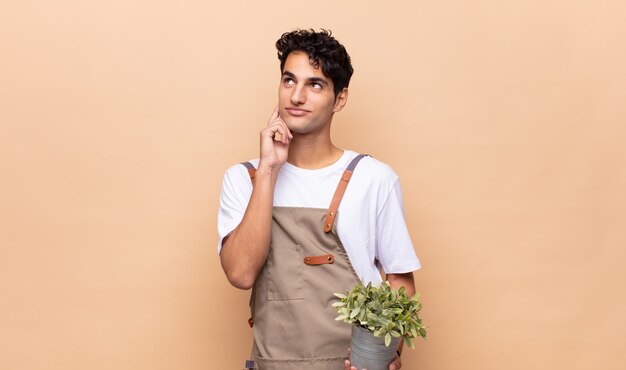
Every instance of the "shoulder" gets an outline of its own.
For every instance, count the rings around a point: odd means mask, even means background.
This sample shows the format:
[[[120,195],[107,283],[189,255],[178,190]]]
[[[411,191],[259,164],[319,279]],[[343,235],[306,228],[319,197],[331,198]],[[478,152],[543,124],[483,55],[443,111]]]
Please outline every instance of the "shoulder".
[[[365,156],[358,164],[355,168],[350,181],[349,190],[346,196],[354,202],[366,202],[366,198],[377,203],[376,209],[380,210],[383,205],[393,191],[398,181],[398,176],[391,166],[371,156]]]
[[[362,165],[366,167],[368,171],[371,171],[371,174],[378,176],[382,178],[387,177],[397,178],[397,175],[390,165],[381,161],[374,157],[369,155],[364,157],[362,161]]]
[[[234,164],[228,168],[225,172],[223,181],[225,186],[236,186],[242,184],[246,184],[250,183],[250,178],[249,173],[245,165],[244,166],[243,162]],[[246,162],[251,163],[256,169],[258,166],[258,159],[253,159]]]
[[[397,180],[398,176],[391,166],[369,155],[363,158],[355,168],[353,178],[356,177],[357,179],[370,181],[382,185],[392,186]]]

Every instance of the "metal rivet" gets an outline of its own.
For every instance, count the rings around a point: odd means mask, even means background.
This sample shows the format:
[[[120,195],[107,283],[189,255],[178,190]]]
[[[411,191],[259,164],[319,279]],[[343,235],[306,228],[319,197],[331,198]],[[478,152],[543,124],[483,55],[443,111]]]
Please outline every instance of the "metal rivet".
[[[310,262],[310,259],[308,258],[306,258],[306,262]]]
[[[325,226],[329,227],[332,225],[328,224]]]
[[[329,255],[327,258],[328,261],[331,261],[332,259],[331,255],[330,257]]]
[[[333,216],[334,216],[334,212],[331,212],[330,215]]]

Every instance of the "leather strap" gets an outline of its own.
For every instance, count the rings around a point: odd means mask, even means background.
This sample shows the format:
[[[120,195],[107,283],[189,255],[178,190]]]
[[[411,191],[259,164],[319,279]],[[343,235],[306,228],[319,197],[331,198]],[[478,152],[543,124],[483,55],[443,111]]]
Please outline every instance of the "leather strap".
[[[304,262],[306,265],[310,265],[315,266],[313,265],[333,264],[334,262],[334,256],[331,254],[323,254],[325,255],[313,256],[308,256],[304,257]]]
[[[362,158],[370,155],[366,154],[359,154],[352,160],[342,175],[331,202],[324,222],[324,231],[327,233],[331,231],[336,217],[339,206],[345,192],[354,170],[356,166]],[[254,182],[256,171],[255,167],[249,162],[242,162],[241,164],[247,168],[251,181],[254,187]]]
[[[350,163],[342,175],[332,200],[325,219],[324,224],[324,231],[327,233],[331,231],[336,217],[338,208],[341,201],[345,192],[352,175],[354,169],[358,163],[363,157],[368,156],[367,154],[358,154]]]

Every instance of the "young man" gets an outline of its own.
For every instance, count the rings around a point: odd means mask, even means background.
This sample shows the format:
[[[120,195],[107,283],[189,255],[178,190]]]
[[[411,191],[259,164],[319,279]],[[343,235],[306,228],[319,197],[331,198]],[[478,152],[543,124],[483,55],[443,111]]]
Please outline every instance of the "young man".
[[[405,223],[401,190],[397,176],[390,167],[371,157],[338,148],[331,142],[330,131],[333,116],[345,106],[348,98],[348,84],[353,71],[349,57],[344,47],[326,31],[297,30],[283,34],[276,44],[281,72],[277,104],[266,126],[260,133],[260,158],[230,167],[224,177],[218,221],[219,241],[218,245],[222,266],[229,282],[239,289],[253,289],[250,301],[254,339],[252,355],[258,369],[278,370],[295,369],[330,369],[351,368],[345,354],[350,345],[350,325],[333,320],[337,315],[331,305],[335,299],[332,293],[348,290],[358,281],[378,283],[382,282],[379,267],[387,273],[386,278],[396,290],[404,285],[411,296],[415,290],[412,272],[420,268]],[[398,370],[401,365],[399,354],[388,368]]]

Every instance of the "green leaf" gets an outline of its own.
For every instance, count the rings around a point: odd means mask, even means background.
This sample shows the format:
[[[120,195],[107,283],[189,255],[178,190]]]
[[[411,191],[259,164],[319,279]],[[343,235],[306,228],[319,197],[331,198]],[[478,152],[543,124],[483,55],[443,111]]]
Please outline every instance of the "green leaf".
[[[352,311],[350,314],[350,318],[352,319],[356,317],[359,313],[362,310],[360,309],[362,308],[358,307],[353,310]]]
[[[333,294],[340,300],[331,303],[339,315],[336,320],[364,327],[371,331],[375,336],[387,338],[398,337],[404,338],[408,345],[413,348],[411,339],[418,337],[426,338],[426,332],[423,326],[419,313],[422,306],[417,293],[412,297],[407,297],[406,288],[393,289],[387,280],[375,286],[370,282],[366,285],[359,283],[344,293],[337,293]]]
[[[413,343],[411,338],[409,337],[405,337],[407,338],[404,338],[406,344],[412,349],[414,349],[415,348],[414,343]]]
[[[385,345],[388,347],[390,345],[391,341],[391,336],[388,332],[385,336]]]

